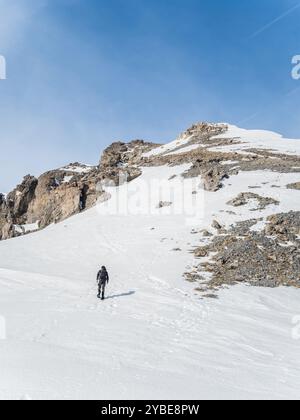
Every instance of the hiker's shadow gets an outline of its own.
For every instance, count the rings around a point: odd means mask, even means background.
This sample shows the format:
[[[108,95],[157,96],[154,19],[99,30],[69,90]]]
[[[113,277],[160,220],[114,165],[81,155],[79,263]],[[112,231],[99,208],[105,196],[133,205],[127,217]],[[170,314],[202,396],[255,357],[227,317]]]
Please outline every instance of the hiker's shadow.
[[[131,291],[126,293],[113,295],[107,297],[107,300],[112,299],[114,299],[118,298],[131,296],[135,294],[137,292],[133,291]]]

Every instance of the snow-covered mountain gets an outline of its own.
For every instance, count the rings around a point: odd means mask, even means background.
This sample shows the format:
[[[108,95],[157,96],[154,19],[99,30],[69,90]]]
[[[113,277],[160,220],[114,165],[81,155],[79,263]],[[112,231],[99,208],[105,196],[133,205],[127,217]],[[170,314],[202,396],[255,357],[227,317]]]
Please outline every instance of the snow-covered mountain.
[[[15,236],[28,232],[28,224],[37,222],[36,229],[47,227],[34,233],[0,242],[0,398],[32,399],[168,399],[299,398],[300,376],[299,350],[300,246],[300,141],[285,139],[272,132],[243,130],[230,125],[201,123],[193,126],[171,143],[162,146],[136,141],[128,144],[116,143],[105,151],[98,167],[74,165],[44,175],[37,179],[29,178],[10,195],[0,198],[3,226],[9,222]],[[111,279],[106,302],[97,301],[96,272],[103,263],[107,266]],[[44,217],[42,226],[39,217]]]

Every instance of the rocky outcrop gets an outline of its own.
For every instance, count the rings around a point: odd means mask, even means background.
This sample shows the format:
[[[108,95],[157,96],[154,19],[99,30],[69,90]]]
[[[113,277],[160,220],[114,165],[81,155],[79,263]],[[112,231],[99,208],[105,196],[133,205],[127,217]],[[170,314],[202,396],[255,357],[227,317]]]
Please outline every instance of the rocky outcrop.
[[[27,223],[34,223],[38,222],[41,229],[52,223],[56,223],[78,213],[88,207],[87,202],[90,186],[90,182],[84,180],[83,174],[72,173],[59,170],[45,173],[39,178],[34,197],[29,206],[27,214]],[[98,195],[94,189],[91,200],[91,205],[95,203]]]
[[[5,196],[4,194],[0,194],[0,240],[1,240],[3,235],[2,233],[4,229],[8,222],[8,211]]]
[[[179,138],[185,138],[190,137],[197,138],[201,137],[201,141],[206,136],[209,138],[225,133],[228,129],[228,126],[225,124],[214,124],[206,122],[200,122],[198,123],[193,125],[189,128],[183,133],[181,135]]]
[[[34,196],[38,180],[34,177],[27,175],[24,179],[22,183],[16,187],[13,191],[8,194],[6,198],[2,194],[0,200],[0,239],[2,240],[11,238],[15,236],[19,236],[19,234],[15,228],[15,225],[23,224],[26,223],[26,219],[28,208]]]
[[[223,180],[228,179],[230,171],[226,172],[226,171],[222,165],[220,165],[220,161],[216,159],[209,160],[205,160],[197,159],[197,161],[192,165],[191,169],[184,173],[183,176],[185,178],[192,178],[200,176],[203,189],[207,191],[215,192],[223,187]]]
[[[138,139],[127,144],[121,142],[115,143],[105,150],[98,166],[93,167],[74,162],[63,168],[46,172],[38,178],[28,175],[24,178],[23,182],[5,197],[2,193],[0,197],[0,240],[9,239],[31,231],[28,226],[37,227],[41,229],[53,223],[57,223],[67,218],[94,206],[99,198],[106,199],[104,189],[106,185],[113,185],[117,186],[126,182],[130,182],[142,174],[139,166],[143,160],[143,154],[158,146]]]
[[[183,174],[183,177],[199,177],[203,188],[207,191],[216,192],[224,186],[224,181],[230,177],[237,175],[241,172],[263,171],[266,170],[281,173],[300,173],[300,157],[295,155],[275,152],[271,150],[266,150],[251,148],[243,149],[242,153],[231,151],[227,151],[226,146],[237,145],[244,143],[241,138],[237,138],[225,137],[229,127],[224,124],[218,124],[198,123],[191,127],[178,137],[171,152],[168,148],[160,154],[155,154],[143,159],[143,166],[159,166],[168,165],[175,166],[185,164],[191,164],[191,168]],[[287,187],[297,189],[297,183]]]
[[[287,185],[288,190],[289,189],[300,190],[300,182],[296,182],[298,183],[295,183]]]
[[[26,215],[29,206],[31,202],[34,197],[36,188],[38,184],[38,180],[32,176],[28,175],[24,177],[23,182],[19,185],[11,192],[7,195],[6,202],[10,218],[13,222],[18,224],[22,224],[26,222]]]
[[[237,197],[227,203],[227,204],[231,206],[238,207],[246,205],[252,202],[252,200],[255,204],[255,208],[252,209],[252,211],[260,210],[264,210],[267,206],[272,205],[280,205],[279,201],[269,197],[263,197],[257,194],[253,193],[240,193]]]
[[[214,192],[218,191],[223,185],[222,181],[227,178],[228,180],[229,176],[224,171],[217,167],[209,169],[202,174],[202,182],[204,190]]]
[[[142,141],[144,140],[134,140],[129,143],[118,142],[114,143],[110,146],[104,151],[99,164],[101,169],[108,168],[123,168],[141,165],[144,160],[143,155],[144,154],[161,145]]]
[[[104,186],[108,184],[117,186],[121,185],[125,182],[130,182],[140,176],[142,174],[140,167],[145,160],[143,156],[146,153],[159,146],[159,145],[141,140],[135,140],[129,143],[118,142],[114,143],[106,149],[104,151],[99,163],[100,180]]]

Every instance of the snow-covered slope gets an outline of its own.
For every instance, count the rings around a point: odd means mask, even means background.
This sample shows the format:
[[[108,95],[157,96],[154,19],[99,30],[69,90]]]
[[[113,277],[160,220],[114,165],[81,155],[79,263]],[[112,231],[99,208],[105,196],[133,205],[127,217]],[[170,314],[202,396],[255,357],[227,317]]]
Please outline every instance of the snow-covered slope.
[[[300,155],[300,139],[288,139],[277,133],[264,130],[246,130],[233,125],[228,125],[228,130],[223,134],[216,136],[216,138],[233,138],[241,140],[243,144],[239,144],[234,146],[222,146],[213,150],[222,151],[229,151],[238,152],[253,148],[260,150],[270,150],[274,152],[292,155]]]
[[[260,214],[264,217],[278,211],[300,210],[299,191],[288,192],[285,184],[300,181],[297,173],[280,175],[274,172],[242,172],[224,183],[224,188],[216,193],[200,191],[199,180],[183,180],[179,177],[190,165],[143,168],[143,175],[127,185],[106,189],[110,200],[57,225],[53,225],[40,232],[0,243],[0,314],[6,325],[6,339],[0,340],[0,398],[23,399],[168,399],[299,398],[300,380],[299,345],[296,322],[299,311],[300,290],[289,288],[267,289],[238,286],[220,291],[218,300],[201,299],[194,286],[183,280],[183,273],[195,264],[192,248],[199,245],[199,236],[194,234],[196,229],[209,227],[214,216],[227,225],[254,216],[249,206],[234,215],[226,212],[226,202],[250,186],[266,183],[263,193],[280,199],[280,206],[269,207]],[[107,301],[101,302],[96,299],[96,272],[103,263],[107,266],[111,277]],[[198,190],[195,214],[175,209],[183,209],[187,196]],[[163,187],[155,198],[149,201],[149,192],[158,183]],[[168,206],[159,209],[158,202],[169,202]],[[278,184],[276,190],[270,188],[273,183]],[[166,147],[163,152],[170,151],[173,147]]]
[[[217,128],[228,127],[222,133],[211,137],[213,139],[211,140],[232,139],[236,140],[237,144],[227,144],[216,147],[209,148],[209,150],[221,152],[232,152],[245,153],[246,150],[253,149],[271,151],[277,153],[292,155],[300,155],[300,139],[288,139],[277,133],[264,130],[247,130],[231,124],[216,124],[215,127]],[[163,154],[168,154],[168,155],[188,152],[204,146],[200,143],[188,145],[193,139],[193,134],[186,132],[181,135],[175,140],[169,143],[144,154],[145,157],[151,157]]]

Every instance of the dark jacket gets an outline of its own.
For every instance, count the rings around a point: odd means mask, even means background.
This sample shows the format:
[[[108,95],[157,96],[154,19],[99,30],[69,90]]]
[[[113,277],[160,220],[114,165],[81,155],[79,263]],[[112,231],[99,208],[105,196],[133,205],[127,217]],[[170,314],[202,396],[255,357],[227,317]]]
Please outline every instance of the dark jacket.
[[[98,273],[97,278],[98,284],[101,284],[106,285],[109,281],[109,277],[108,273],[106,269],[101,269]]]

